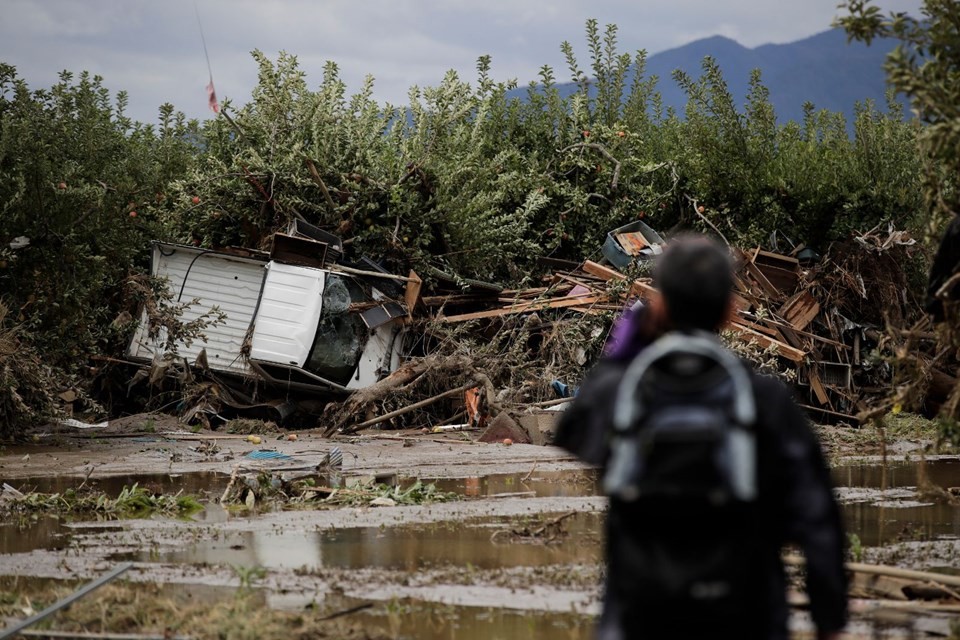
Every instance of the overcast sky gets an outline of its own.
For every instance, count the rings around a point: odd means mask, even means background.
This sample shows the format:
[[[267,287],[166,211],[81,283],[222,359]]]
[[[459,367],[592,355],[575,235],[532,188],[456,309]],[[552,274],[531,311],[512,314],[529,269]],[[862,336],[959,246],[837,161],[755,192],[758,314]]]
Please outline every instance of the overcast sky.
[[[365,74],[374,75],[377,99],[403,105],[410,85],[434,86],[451,67],[473,82],[477,56],[491,54],[496,79],[516,78],[525,85],[543,64],[551,64],[562,82],[570,79],[558,44],[569,39],[587,67],[583,24],[589,18],[619,25],[621,50],[659,52],[710,35],[725,35],[747,46],[789,42],[826,30],[837,13],[835,0],[548,0],[165,0],[3,0],[0,27],[0,61],[13,64],[34,89],[52,85],[62,69],[100,73],[111,90],[126,89],[130,95],[129,114],[140,121],[155,122],[158,105],[169,101],[189,116],[205,118],[212,115],[206,108],[207,69],[196,16],[201,17],[218,94],[244,103],[256,81],[256,68],[248,52],[258,48],[274,58],[281,49],[297,56],[312,88],[320,81],[324,61],[335,60],[350,90],[356,89]],[[915,12],[922,0],[879,0],[879,7]]]

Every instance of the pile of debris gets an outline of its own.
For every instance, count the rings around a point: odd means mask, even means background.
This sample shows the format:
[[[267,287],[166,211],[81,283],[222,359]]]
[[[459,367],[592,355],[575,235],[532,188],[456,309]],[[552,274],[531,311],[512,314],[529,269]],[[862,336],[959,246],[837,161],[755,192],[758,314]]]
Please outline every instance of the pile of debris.
[[[600,352],[611,325],[625,305],[657,295],[648,274],[651,259],[661,253],[667,241],[639,220],[607,234],[602,260],[579,263],[545,259],[549,274],[531,288],[513,289],[461,278],[425,264],[403,276],[389,273],[372,260],[346,261],[341,239],[300,222],[276,237],[271,254],[219,252],[172,245],[155,245],[153,276],[168,278],[177,303],[195,299],[197,306],[183,311],[185,321],[216,305],[227,319],[222,326],[207,328],[205,338],[182,346],[173,359],[159,347],[166,336],[151,336],[146,317],[127,352],[131,359],[149,362],[154,371],[178,363],[207,372],[183,414],[202,421],[258,410],[279,422],[296,413],[321,416],[319,423],[328,434],[349,434],[368,427],[458,431],[493,427],[489,421],[502,415],[493,437],[515,441],[549,442],[548,421],[529,417],[568,401],[564,382],[574,386]],[[736,312],[723,329],[729,342],[765,359],[797,385],[802,403],[816,421],[856,423],[877,397],[890,395],[894,371],[885,358],[898,346],[889,338],[920,315],[917,300],[909,295],[904,267],[915,243],[906,233],[889,229],[883,234],[877,228],[834,246],[822,257],[801,245],[784,252],[732,248],[738,263],[734,301]],[[932,409],[952,390],[953,372],[938,370],[928,390]]]
[[[775,360],[779,373],[796,384],[801,405],[819,422],[857,424],[865,413],[892,394],[894,372],[889,360],[896,346],[889,333],[908,335],[907,324],[921,315],[918,301],[909,295],[908,281],[903,269],[916,242],[904,232],[890,229],[884,234],[875,229],[833,246],[825,257],[797,245],[787,253],[733,248],[738,266],[734,299],[735,315],[723,326],[729,342],[752,345],[745,352]],[[612,231],[604,248],[605,264],[589,261],[547,275],[540,287],[502,292],[495,300],[473,293],[422,298],[434,327],[474,321],[474,330],[491,333],[515,316],[537,316],[536,326],[547,326],[549,313],[555,322],[565,321],[558,313],[603,316],[618,312],[635,299],[648,300],[657,293],[648,277],[631,278],[610,263],[627,266],[627,271],[660,252],[666,243],[641,223]],[[948,371],[933,370],[940,383],[927,388],[927,407],[932,413],[945,398],[956,378]],[[334,423],[328,433],[390,424],[373,416],[357,424]],[[533,406],[552,403],[531,401]]]

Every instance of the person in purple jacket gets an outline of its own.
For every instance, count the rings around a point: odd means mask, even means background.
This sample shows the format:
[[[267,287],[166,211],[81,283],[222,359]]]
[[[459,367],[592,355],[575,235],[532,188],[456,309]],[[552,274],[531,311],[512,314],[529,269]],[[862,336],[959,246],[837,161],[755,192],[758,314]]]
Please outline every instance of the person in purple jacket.
[[[716,333],[730,314],[733,275],[728,251],[704,236],[685,236],[672,241],[657,263],[653,277],[661,297],[629,308],[613,331],[600,362],[592,369],[559,424],[555,443],[601,469],[611,502],[605,527],[606,568],[602,613],[596,636],[601,640],[688,638],[736,638],[742,640],[787,640],[786,576],[781,556],[785,544],[797,544],[807,560],[806,581],[811,613],[820,640],[837,639],[847,620],[847,577],[844,570],[844,534],[828,471],[816,435],[780,380],[756,374],[720,346]],[[634,421],[637,442],[651,444],[643,429],[653,430],[657,415],[684,416],[725,415],[726,404],[699,399],[700,387],[684,388],[714,376],[716,390],[733,385],[710,369],[714,362],[726,359],[725,371],[739,370],[740,390],[723,392],[750,405],[749,450],[752,484],[750,499],[712,519],[696,517],[681,499],[657,497],[656,506],[611,490],[624,457],[622,419],[619,406],[625,396],[620,384],[638,361],[652,361],[659,352],[668,354],[656,361],[656,380],[670,393],[649,395],[638,386],[636,393],[649,400],[646,412]],[[728,581],[748,597],[737,600],[737,608],[714,606],[724,602],[723,581],[695,585],[699,592],[677,590],[684,572],[701,560],[722,566],[725,550],[719,546],[724,530],[732,533],[736,572]],[[705,352],[720,354],[716,361],[696,363],[683,348],[685,343],[706,345]],[[676,352],[666,351],[665,344],[678,345]]]

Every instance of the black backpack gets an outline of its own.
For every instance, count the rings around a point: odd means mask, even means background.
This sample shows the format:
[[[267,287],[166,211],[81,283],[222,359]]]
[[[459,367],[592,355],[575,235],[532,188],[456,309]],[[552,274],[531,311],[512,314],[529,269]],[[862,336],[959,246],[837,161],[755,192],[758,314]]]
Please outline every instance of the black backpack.
[[[608,527],[609,595],[621,601],[621,609],[629,615],[658,619],[678,630],[689,624],[707,621],[712,625],[736,624],[751,607],[755,611],[763,585],[761,548],[758,544],[757,499],[756,407],[749,374],[738,359],[709,334],[668,333],[641,352],[624,373],[614,403],[609,461],[603,479],[604,490],[611,499]]]

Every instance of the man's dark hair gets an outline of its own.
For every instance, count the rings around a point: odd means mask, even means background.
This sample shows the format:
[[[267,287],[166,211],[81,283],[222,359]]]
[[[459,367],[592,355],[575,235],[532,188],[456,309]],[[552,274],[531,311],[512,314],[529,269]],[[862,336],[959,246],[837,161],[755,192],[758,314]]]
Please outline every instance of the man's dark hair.
[[[706,236],[691,234],[678,237],[671,241],[658,261],[654,274],[654,280],[662,295],[670,325],[677,330],[689,330],[696,329],[712,331],[720,326],[727,312],[733,284],[733,266],[728,251]]]

